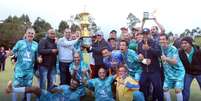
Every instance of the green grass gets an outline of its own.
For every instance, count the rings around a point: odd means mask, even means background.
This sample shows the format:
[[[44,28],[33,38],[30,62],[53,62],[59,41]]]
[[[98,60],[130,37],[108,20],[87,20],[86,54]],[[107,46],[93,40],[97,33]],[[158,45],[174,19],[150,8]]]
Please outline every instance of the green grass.
[[[9,57],[7,60],[6,67],[6,71],[2,72],[0,72],[0,101],[11,101],[11,94],[7,95],[4,94],[4,91],[6,87],[8,80],[12,80],[13,74],[13,70],[14,66],[11,62]],[[196,81],[197,80],[194,80],[191,86],[191,94],[190,101],[201,101],[201,91]],[[174,90],[171,90],[172,100],[172,101],[176,101],[175,96]],[[83,98],[87,100],[85,101],[89,101],[93,99],[92,97],[87,97]],[[34,85],[36,85],[36,80],[34,77]],[[33,96],[32,100],[34,100],[35,97]]]

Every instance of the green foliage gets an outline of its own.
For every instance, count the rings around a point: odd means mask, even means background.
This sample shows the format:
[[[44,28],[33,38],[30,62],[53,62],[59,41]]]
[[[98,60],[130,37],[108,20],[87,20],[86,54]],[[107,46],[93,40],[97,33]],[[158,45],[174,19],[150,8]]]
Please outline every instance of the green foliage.
[[[35,28],[36,33],[47,32],[48,29],[52,28],[50,24],[43,19],[39,17],[38,16],[33,25],[34,30]]]
[[[73,23],[70,28],[71,28],[71,31],[74,32],[81,30],[79,29],[81,28],[77,25]]]
[[[3,21],[4,22],[0,24],[0,45],[2,45],[6,47],[7,48],[12,48],[13,45],[14,47],[14,45],[18,40],[23,38],[25,31],[27,28],[32,27],[32,24],[30,20],[28,15],[23,14],[23,15],[19,17],[15,16],[8,16],[8,18],[7,18]],[[51,25],[47,22],[39,17],[38,17],[34,23],[33,27],[36,31],[36,36],[35,40],[38,41],[40,40],[38,39],[40,39],[45,36],[45,35],[44,31],[45,33],[50,27],[51,29]]]
[[[24,13],[21,17],[13,16],[14,17],[10,16],[6,19],[5,19],[3,23],[0,24],[0,31],[1,35],[0,44],[1,45],[5,46],[7,48],[12,47],[16,42],[18,40],[22,38],[25,32],[26,28],[31,26],[31,23],[29,19],[28,15],[24,15]]]
[[[62,20],[59,25],[58,32],[63,33],[63,31],[66,29],[64,28],[69,28],[69,26],[67,22]]]
[[[140,19],[135,16],[134,14],[130,13],[129,14],[127,18],[128,22],[129,20],[128,25],[128,26],[131,31],[133,27],[138,23],[140,23]]]
[[[196,36],[194,39],[196,45],[197,45],[201,47],[201,36]]]
[[[44,36],[45,38],[46,32],[39,32],[41,33],[36,33],[34,40],[37,42],[41,41],[39,40],[42,39]]]
[[[40,39],[45,36],[46,33],[48,29],[52,28],[50,24],[50,23],[47,22],[43,19],[39,17],[38,16],[33,25],[33,29],[34,28],[36,33],[35,38],[35,39],[38,43]]]

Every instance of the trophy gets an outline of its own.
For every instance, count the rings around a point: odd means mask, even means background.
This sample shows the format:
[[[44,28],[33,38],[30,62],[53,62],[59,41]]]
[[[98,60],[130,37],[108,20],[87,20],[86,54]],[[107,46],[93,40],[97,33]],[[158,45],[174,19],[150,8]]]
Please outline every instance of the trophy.
[[[146,20],[154,20],[155,18],[152,13],[151,15],[149,12],[144,12],[143,15],[143,19]]]
[[[90,28],[88,28],[90,24],[89,21],[89,13],[85,12],[83,12],[79,14],[80,18],[81,33],[81,37],[83,38],[82,45],[88,47],[92,44],[91,35],[91,34],[88,29]]]

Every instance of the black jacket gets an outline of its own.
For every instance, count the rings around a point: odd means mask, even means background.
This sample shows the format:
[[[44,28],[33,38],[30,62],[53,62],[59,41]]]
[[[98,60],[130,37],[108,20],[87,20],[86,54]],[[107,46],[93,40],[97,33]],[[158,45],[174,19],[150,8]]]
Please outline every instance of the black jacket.
[[[147,65],[141,63],[141,65],[143,68],[143,72],[160,72],[162,70],[160,66],[160,62],[159,59],[161,55],[161,50],[159,45],[158,42],[152,39],[148,39],[148,44],[150,47],[150,49],[149,50],[145,50],[142,48],[143,44],[144,44],[146,43],[142,40],[138,45],[138,54],[142,54],[145,58],[147,58],[151,59],[151,64],[147,66]]]
[[[52,49],[57,49],[57,44],[56,46],[55,40],[51,39],[47,37],[45,38],[44,38],[40,40],[38,49],[39,55],[41,55],[43,60],[41,64],[39,65],[44,66],[48,68],[52,68],[56,66],[57,57],[57,53],[55,54],[56,53],[52,53]]]
[[[193,46],[195,50],[193,56],[192,61],[193,62],[189,63],[188,59],[184,50],[179,50],[179,56],[185,68],[186,72],[187,73],[193,75],[200,75],[201,73],[201,51],[198,46]]]
[[[1,53],[0,51],[0,62],[3,62],[1,63],[5,62],[6,58],[6,51],[2,51]]]

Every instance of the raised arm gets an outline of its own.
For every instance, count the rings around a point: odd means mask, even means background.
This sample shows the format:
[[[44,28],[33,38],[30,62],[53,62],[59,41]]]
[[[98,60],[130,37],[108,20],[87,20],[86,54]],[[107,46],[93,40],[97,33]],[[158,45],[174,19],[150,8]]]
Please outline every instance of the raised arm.
[[[166,33],[165,32],[165,28],[160,24],[156,18],[154,20],[155,24],[156,23],[160,30],[160,34]]]

